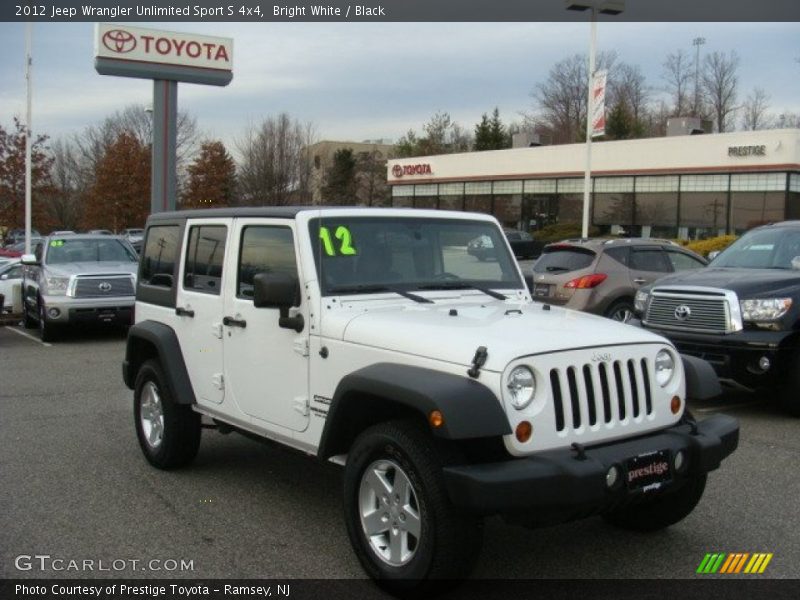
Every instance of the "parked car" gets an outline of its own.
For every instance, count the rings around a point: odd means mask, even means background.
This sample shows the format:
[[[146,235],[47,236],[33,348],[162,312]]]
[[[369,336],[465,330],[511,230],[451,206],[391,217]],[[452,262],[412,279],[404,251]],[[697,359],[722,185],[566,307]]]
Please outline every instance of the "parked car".
[[[756,228],[748,232],[717,256],[705,270],[674,274],[640,290],[636,296],[636,309],[645,327],[671,339],[682,352],[703,358],[710,362],[723,382],[751,390],[760,389],[777,390],[787,410],[800,417],[800,221],[789,221]]]
[[[13,258],[12,261],[0,265],[0,294],[4,299],[2,306],[2,312],[5,313],[11,312],[12,308],[12,292],[14,284],[22,282],[22,266],[19,260]]]
[[[7,248],[9,246],[25,240],[25,229],[15,228],[17,229],[11,229],[7,231],[4,240],[4,244]],[[37,230],[31,229],[31,237],[40,237],[41,235]]]
[[[22,256],[25,250],[25,241],[23,240],[1,249],[0,250],[0,258],[11,258],[16,259]],[[31,238],[31,250],[35,252],[35,246],[43,241],[41,237]]]
[[[44,243],[38,246],[36,254],[23,256],[22,262],[26,265],[23,286],[24,325],[28,328],[38,327],[43,341],[52,340],[63,325],[89,322],[130,324],[133,316],[134,292],[138,257],[127,241],[118,236],[74,234],[65,236],[52,236],[45,238]]]
[[[541,256],[533,266],[532,293],[535,299],[604,316],[618,321],[627,322],[633,315],[635,294],[639,288],[673,272],[701,269],[709,262],[701,256],[669,241],[637,238],[613,239],[569,240],[545,246]]]
[[[87,233],[95,235],[114,235],[113,232],[107,229],[95,229],[87,231]]]
[[[515,257],[521,259],[529,259],[538,257],[541,253],[544,243],[534,240],[531,235],[527,232],[519,230],[505,229],[504,233],[510,245]],[[481,261],[485,261],[495,257],[495,249],[492,240],[487,236],[483,235],[475,238],[470,241],[467,246],[467,251],[469,255],[474,256]]]
[[[75,231],[71,230],[58,230],[48,234],[51,236],[75,235],[76,233]]]

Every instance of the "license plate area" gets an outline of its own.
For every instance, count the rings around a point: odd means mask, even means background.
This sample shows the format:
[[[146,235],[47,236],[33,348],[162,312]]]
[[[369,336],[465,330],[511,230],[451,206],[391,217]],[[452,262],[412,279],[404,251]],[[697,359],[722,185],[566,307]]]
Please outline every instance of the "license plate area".
[[[551,284],[534,284],[534,289],[533,291],[534,297],[546,297],[550,295]]]
[[[671,462],[669,450],[660,450],[639,455],[626,461],[626,485],[629,490],[638,490],[647,491],[659,489],[663,484],[672,480]]]

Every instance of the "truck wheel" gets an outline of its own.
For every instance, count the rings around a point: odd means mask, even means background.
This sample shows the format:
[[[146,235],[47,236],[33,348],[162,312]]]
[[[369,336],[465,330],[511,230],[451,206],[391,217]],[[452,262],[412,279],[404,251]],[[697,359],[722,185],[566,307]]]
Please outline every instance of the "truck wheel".
[[[348,456],[344,480],[344,500],[345,520],[350,540],[364,569],[383,588],[394,593],[407,592],[417,588],[435,589],[454,582],[468,575],[478,555],[482,540],[482,521],[478,518],[460,514],[452,504],[445,490],[441,467],[449,458],[438,450],[431,436],[413,422],[395,421],[372,426],[358,437]]]
[[[201,434],[201,416],[192,410],[190,406],[176,403],[168,387],[159,362],[155,360],[148,360],[140,368],[136,378],[134,398],[134,416],[137,435],[142,450],[147,460],[154,466],[160,469],[171,469],[185,466],[194,459],[198,451]]]
[[[46,308],[43,302],[38,302],[38,323],[40,338],[42,342],[53,342],[57,337],[57,325],[47,322],[46,317]]]
[[[634,316],[634,307],[631,301],[626,299],[622,299],[615,302],[605,311],[604,316],[613,320],[625,323],[629,321]]]
[[[800,369],[800,351],[796,351],[791,358],[787,372],[787,380],[780,391],[781,404],[788,413],[795,417],[800,417],[800,374],[797,369]]]
[[[703,494],[706,482],[706,473],[689,478],[680,489],[674,492],[640,504],[624,507],[605,514],[604,519],[611,524],[624,529],[642,532],[651,532],[663,529],[680,521],[690,514],[698,503]]]

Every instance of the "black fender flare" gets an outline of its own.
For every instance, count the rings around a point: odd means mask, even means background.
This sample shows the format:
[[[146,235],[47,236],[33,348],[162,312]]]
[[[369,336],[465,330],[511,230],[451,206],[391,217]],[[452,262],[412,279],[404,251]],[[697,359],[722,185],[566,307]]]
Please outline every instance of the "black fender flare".
[[[474,379],[421,367],[388,363],[376,363],[353,372],[342,378],[335,391],[321,437],[318,456],[324,459],[334,455],[347,452],[350,444],[360,432],[360,426],[372,424],[368,415],[388,411],[387,416],[392,417],[390,406],[419,414],[427,424],[431,411],[438,410],[443,414],[444,424],[440,427],[430,429],[434,435],[442,439],[459,440],[503,436],[511,433],[511,428],[500,400],[489,388]]]
[[[147,320],[134,325],[129,329],[126,350],[126,356],[122,365],[123,379],[128,388],[134,389],[137,374],[142,363],[149,358],[155,357],[159,360],[173,397],[178,404],[196,404],[196,398],[191,383],[177,336],[172,328],[162,323]]]
[[[717,375],[713,368],[707,361],[700,358],[684,354],[680,354],[684,369],[686,388],[686,398],[693,400],[705,400],[713,398],[722,394],[722,388]]]

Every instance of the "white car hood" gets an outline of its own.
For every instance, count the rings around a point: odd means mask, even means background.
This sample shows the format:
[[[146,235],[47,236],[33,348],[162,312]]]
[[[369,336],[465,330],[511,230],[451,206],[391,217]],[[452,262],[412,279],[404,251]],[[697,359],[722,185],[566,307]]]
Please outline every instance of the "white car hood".
[[[489,353],[484,369],[501,372],[510,361],[525,355],[588,347],[661,342],[668,343],[665,339],[642,329],[585,313],[551,306],[547,311],[541,303],[507,302],[490,300],[480,301],[472,298],[459,300],[437,300],[435,304],[421,304],[403,300],[399,301],[388,300],[367,302],[344,299],[343,305],[323,310],[322,329],[323,337],[469,366],[478,347],[485,346]]]

